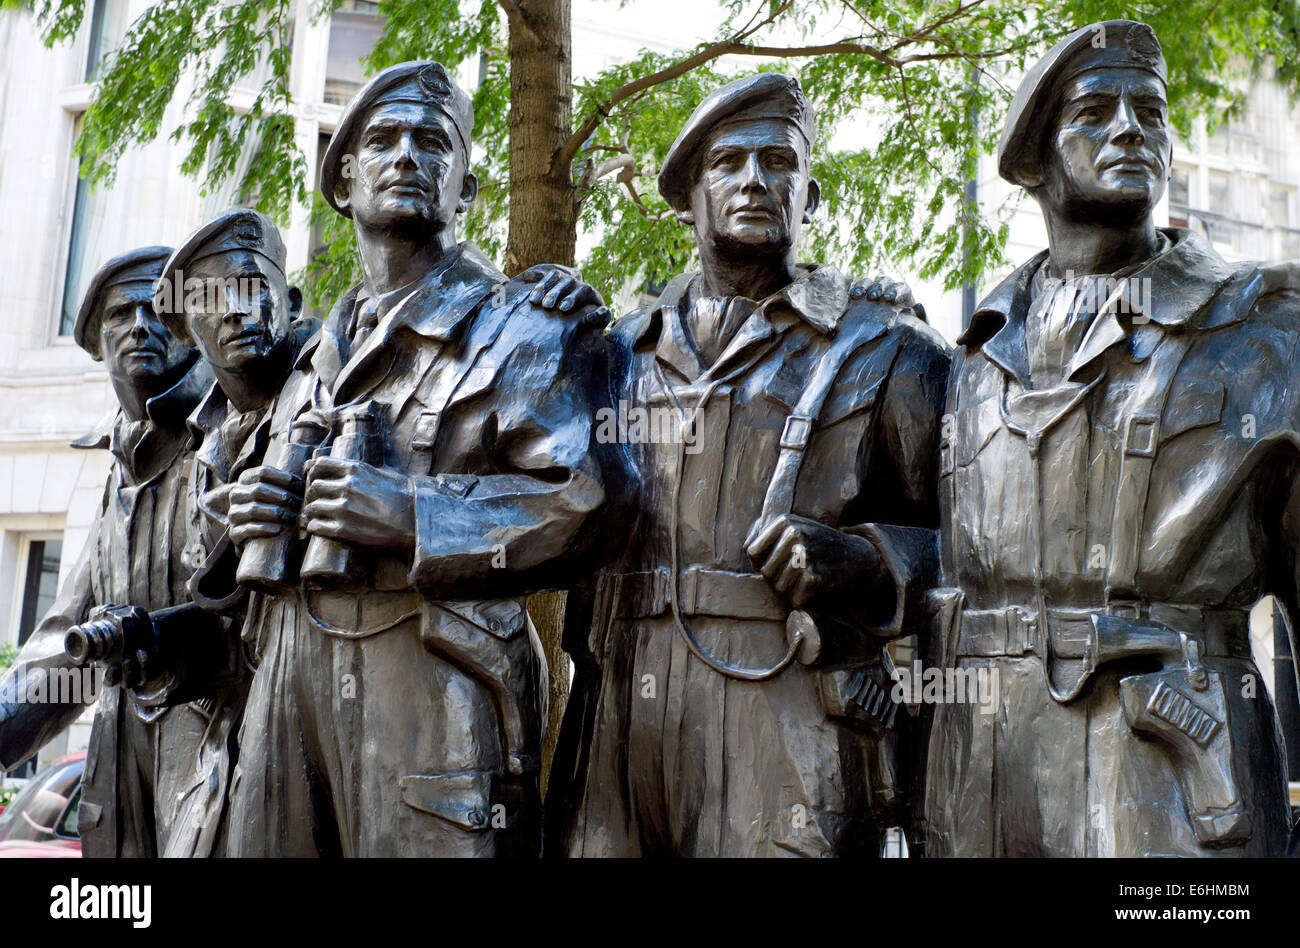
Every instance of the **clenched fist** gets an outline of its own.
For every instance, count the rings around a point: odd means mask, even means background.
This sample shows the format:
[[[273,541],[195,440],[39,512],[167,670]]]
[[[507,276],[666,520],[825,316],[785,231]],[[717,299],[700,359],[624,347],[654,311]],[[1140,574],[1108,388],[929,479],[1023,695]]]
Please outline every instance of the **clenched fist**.
[[[296,529],[302,498],[303,480],[271,466],[258,466],[242,473],[238,483],[230,488],[228,517],[230,538],[238,550],[253,538],[276,536],[284,528]]]
[[[415,545],[415,511],[414,488],[410,477],[399,472],[350,459],[318,457],[306,466],[306,488],[302,513],[304,525],[308,533],[355,545],[411,553]]]
[[[879,558],[873,545],[868,541],[806,518],[784,514],[772,521],[747,547],[747,552],[778,594],[784,597],[796,608],[802,608],[816,598],[832,596],[855,585],[875,582],[879,572]]]

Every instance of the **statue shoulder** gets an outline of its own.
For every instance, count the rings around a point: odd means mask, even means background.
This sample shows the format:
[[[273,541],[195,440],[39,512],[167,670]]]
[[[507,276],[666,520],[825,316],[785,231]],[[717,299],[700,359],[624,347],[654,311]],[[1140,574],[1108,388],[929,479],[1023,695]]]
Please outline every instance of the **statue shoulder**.
[[[1212,305],[1211,316],[1203,322],[1211,329],[1216,322],[1228,323],[1234,320],[1225,317],[1231,310],[1236,309],[1247,333],[1275,330],[1290,335],[1300,332],[1300,261],[1287,261],[1273,264],[1259,264],[1243,268],[1220,292]]]
[[[653,310],[649,307],[643,307],[616,318],[608,327],[606,335],[611,347],[621,350],[630,350],[649,325]]]
[[[842,319],[841,330],[865,336],[884,331],[898,349],[926,360],[939,359],[946,363],[950,356],[950,346],[941,334],[927,323],[916,317],[911,309],[900,310],[890,304],[858,298],[851,298]]]

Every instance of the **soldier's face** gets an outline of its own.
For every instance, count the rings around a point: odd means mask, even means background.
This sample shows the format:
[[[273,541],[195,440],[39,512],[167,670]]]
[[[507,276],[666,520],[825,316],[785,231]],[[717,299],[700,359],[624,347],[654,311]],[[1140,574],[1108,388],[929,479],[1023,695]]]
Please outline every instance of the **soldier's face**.
[[[135,281],[110,287],[101,302],[102,314],[99,331],[101,355],[111,376],[150,391],[184,364],[190,356],[190,350],[170,334],[153,310],[153,284],[147,281]]]
[[[770,252],[786,250],[794,245],[802,223],[810,220],[817,201],[816,185],[809,177],[807,145],[799,131],[789,122],[773,118],[721,126],[710,135],[700,150],[700,168],[691,195],[691,220],[701,241],[723,249]]]
[[[255,252],[241,249],[205,257],[190,266],[186,273],[187,290],[185,299],[186,325],[203,357],[218,368],[239,369],[264,359],[287,337],[296,305],[284,278],[276,268]]]
[[[1046,154],[1044,195],[1049,204],[1075,220],[1120,223],[1151,210],[1164,193],[1171,154],[1167,103],[1164,85],[1144,70],[1108,68],[1083,73],[1065,87]]]
[[[345,155],[340,177],[354,221],[369,229],[402,231],[444,227],[473,200],[474,192],[462,147],[452,121],[439,109],[414,103],[399,102],[382,104],[371,112],[356,137],[354,155]]]

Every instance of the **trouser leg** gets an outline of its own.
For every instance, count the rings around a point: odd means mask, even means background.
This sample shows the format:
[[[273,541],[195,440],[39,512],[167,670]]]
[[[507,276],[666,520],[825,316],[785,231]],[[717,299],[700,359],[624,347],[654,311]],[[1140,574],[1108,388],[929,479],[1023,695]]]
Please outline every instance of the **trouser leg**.
[[[347,856],[451,856],[538,855],[540,851],[540,806],[536,772],[522,777],[504,774],[500,718],[485,687],[423,647],[418,619],[360,640],[320,636],[311,652],[313,699],[335,811]]]
[[[701,856],[878,855],[879,838],[870,816],[866,739],[826,717],[819,694],[819,672],[794,664],[770,680],[753,682],[726,677],[698,660],[667,621],[642,630],[633,683],[654,675],[660,686],[655,699],[633,699],[631,739],[633,801],[646,837],[659,824],[672,854]],[[784,649],[784,629],[781,624],[710,618],[692,623],[692,630],[712,655],[728,664],[754,668],[772,664]],[[662,798],[637,797],[637,788],[653,789],[658,775]]]
[[[231,856],[340,856],[343,851],[328,784],[320,761],[312,747],[316,733],[310,703],[303,700],[298,664],[300,643],[308,641],[299,627],[298,605],[290,600],[263,604],[261,658],[252,682],[239,733],[240,756],[231,782],[228,851]]]
[[[577,749],[578,760],[571,799],[562,801],[552,791],[548,796],[547,820],[560,819],[565,821],[560,843],[564,855],[575,857],[633,857],[642,855],[641,841],[630,799],[630,760],[643,754],[639,737],[634,750],[631,732],[632,712],[644,693],[655,690],[655,684],[635,679],[636,633],[632,628],[619,627],[610,639],[595,692],[586,699],[591,703],[590,720],[566,717],[566,726],[583,731],[574,739],[587,742]],[[555,811],[564,806],[563,815]]]

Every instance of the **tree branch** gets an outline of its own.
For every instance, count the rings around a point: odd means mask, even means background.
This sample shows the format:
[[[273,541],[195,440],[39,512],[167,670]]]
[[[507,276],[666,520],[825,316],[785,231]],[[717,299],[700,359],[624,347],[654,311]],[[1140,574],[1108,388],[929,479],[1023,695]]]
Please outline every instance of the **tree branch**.
[[[596,105],[596,109],[553,155],[549,173],[555,175],[570,167],[582,145],[599,126],[612,107],[631,96],[678,77],[703,64],[744,46],[742,41],[776,20],[792,6],[794,0],[786,0],[763,20],[753,24],[753,19],[741,30],[727,40],[705,47],[693,55],[651,75],[626,84],[617,90],[606,100]],[[514,0],[499,0],[504,3]]]
[[[612,107],[632,96],[674,79],[708,62],[726,55],[743,55],[772,58],[798,58],[837,54],[859,54],[868,56],[894,69],[916,62],[959,59],[970,60],[999,58],[1014,48],[975,53],[957,51],[920,53],[898,57],[876,47],[859,42],[860,36],[835,43],[798,47],[761,46],[730,40],[709,45],[680,61],[655,73],[630,82],[616,90],[606,99],[596,105],[595,110],[553,155],[550,171],[553,175],[570,166],[583,144],[597,129]]]
[[[509,28],[518,30],[523,33],[534,43],[540,45],[540,39],[528,21],[527,14],[516,0],[498,0],[499,4],[506,14]]]

